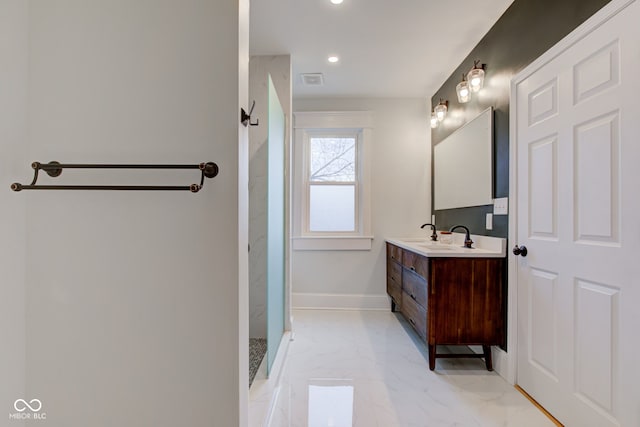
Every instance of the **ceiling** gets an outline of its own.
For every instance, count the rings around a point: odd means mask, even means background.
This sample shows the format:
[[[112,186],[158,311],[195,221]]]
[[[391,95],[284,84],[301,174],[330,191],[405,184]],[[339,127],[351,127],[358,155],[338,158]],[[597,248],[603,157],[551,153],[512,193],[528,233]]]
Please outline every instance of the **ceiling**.
[[[268,55],[291,54],[293,71],[293,98],[314,97],[423,97],[430,98],[514,0],[345,0],[341,5],[334,5],[328,0],[251,0],[250,55]],[[324,85],[320,87],[302,85],[300,73],[324,73]],[[327,60],[328,55],[338,55],[341,61],[331,65]]]

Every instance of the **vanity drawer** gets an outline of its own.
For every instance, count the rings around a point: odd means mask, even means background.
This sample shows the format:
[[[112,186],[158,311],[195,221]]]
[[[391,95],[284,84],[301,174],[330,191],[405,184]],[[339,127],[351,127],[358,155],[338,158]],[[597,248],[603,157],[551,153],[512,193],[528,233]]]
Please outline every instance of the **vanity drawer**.
[[[402,293],[403,303],[401,309],[402,313],[417,332],[423,339],[426,339],[426,323],[427,325],[426,311],[423,307],[416,303],[404,290]]]
[[[415,272],[426,279],[428,278],[429,268],[429,258],[407,251],[403,251],[402,264],[407,268]]]
[[[424,308],[426,309],[427,305],[427,283],[426,279],[412,271],[404,269],[402,283],[403,291],[407,293],[411,299],[415,301]]]
[[[397,286],[401,286],[402,273],[402,269],[401,265],[393,261],[389,260],[387,262],[387,280],[394,282]]]
[[[398,263],[402,263],[402,258],[403,252],[401,248],[396,246],[389,243],[386,244],[387,248],[387,258],[391,260],[397,261]]]
[[[401,307],[402,297],[402,284],[401,280],[402,276],[402,266],[396,262],[388,258],[387,263],[387,292],[394,302],[398,311]]]

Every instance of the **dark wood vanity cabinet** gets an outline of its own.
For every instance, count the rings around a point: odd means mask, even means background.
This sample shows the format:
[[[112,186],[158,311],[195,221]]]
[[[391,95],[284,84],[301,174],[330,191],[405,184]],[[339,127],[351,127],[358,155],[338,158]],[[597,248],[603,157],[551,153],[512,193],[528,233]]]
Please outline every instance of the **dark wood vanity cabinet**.
[[[429,352],[429,369],[435,370],[435,358],[468,357],[484,357],[487,369],[492,370],[491,352],[490,347],[494,345],[504,345],[505,338],[503,280],[505,262],[504,258],[474,258],[436,257],[430,258],[387,243],[387,291],[392,301],[392,311],[400,311],[421,337],[426,340]],[[481,345],[484,353],[443,354],[437,353],[437,345]]]

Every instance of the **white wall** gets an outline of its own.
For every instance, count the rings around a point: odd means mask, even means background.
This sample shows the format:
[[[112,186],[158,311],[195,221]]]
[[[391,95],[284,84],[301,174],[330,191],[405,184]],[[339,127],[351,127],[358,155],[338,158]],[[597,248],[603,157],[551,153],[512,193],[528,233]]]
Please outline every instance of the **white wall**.
[[[17,198],[9,188],[10,183],[15,182],[17,177],[29,179],[30,169],[25,154],[27,131],[27,118],[28,4],[23,0],[1,0],[0,5],[0,278],[0,411],[4,426],[8,411],[13,412],[13,404],[16,399],[25,398],[25,290],[24,286],[26,242],[24,238],[26,230],[25,211],[26,204],[24,198]],[[13,426],[25,425],[20,421],[11,421]]]
[[[372,111],[375,115],[371,169],[372,173],[372,226],[374,237],[373,246],[370,251],[292,251],[293,307],[389,308],[386,292],[386,263],[384,238],[389,237],[425,235],[426,231],[418,229],[420,225],[430,221],[431,201],[430,191],[431,167],[427,101],[423,99],[294,99],[294,111]]]
[[[0,104],[3,114],[10,101],[17,126],[8,129],[3,120],[1,189],[3,251],[19,254],[7,276],[19,307],[5,312],[4,294],[2,316],[21,329],[20,293],[25,291],[26,335],[14,334],[18,349],[26,336],[26,398],[40,398],[49,426],[233,426],[246,424],[248,313],[247,267],[248,157],[247,131],[239,126],[239,106],[246,106],[248,65],[248,0],[135,0],[31,0],[27,18],[19,3],[3,1],[1,13],[10,5],[17,8],[7,19],[18,39],[11,39],[10,55],[20,61],[5,71],[2,49],[2,76],[14,77],[19,86]],[[26,192],[7,195],[5,184],[30,181],[29,161],[45,161],[113,163],[193,163],[212,160],[219,164],[221,172],[198,194],[170,192]],[[195,172],[157,173],[65,171],[57,183],[91,182],[189,184],[200,179]],[[28,142],[22,136],[25,69],[18,47],[28,54]],[[20,398],[20,365],[10,376],[10,399]],[[14,367],[7,365],[3,328],[2,374]],[[3,374],[1,407],[7,409]],[[19,265],[26,265],[26,276],[22,278]],[[19,349],[7,356],[17,360]],[[8,220],[15,226],[6,234]],[[29,45],[23,43],[28,27]],[[19,211],[26,202],[26,217]],[[6,277],[3,263],[3,294]]]
[[[286,121],[285,151],[286,153],[285,164],[289,165],[289,157],[291,133],[292,100],[291,61],[290,54],[276,56],[253,56],[250,61],[249,84],[250,101],[255,100],[256,104],[251,121],[260,120],[260,126],[251,126],[249,131],[250,147],[250,178],[249,195],[250,199],[249,226],[249,241],[251,250],[249,256],[250,337],[266,338],[267,328],[266,306],[267,290],[267,155],[268,129],[268,78],[270,74],[287,120]],[[285,293],[286,297],[285,310],[288,314],[290,287],[289,260],[286,255]],[[286,232],[289,228],[289,210],[287,202],[285,211],[286,217]],[[285,328],[289,329],[288,316],[286,316]],[[287,256],[289,252],[288,244],[285,250]],[[288,185],[285,194],[288,200]]]

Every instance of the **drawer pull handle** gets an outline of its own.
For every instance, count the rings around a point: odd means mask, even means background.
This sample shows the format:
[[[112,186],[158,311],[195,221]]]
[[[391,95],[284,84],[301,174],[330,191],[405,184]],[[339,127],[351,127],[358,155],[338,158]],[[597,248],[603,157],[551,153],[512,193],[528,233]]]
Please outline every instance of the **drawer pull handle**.
[[[416,271],[414,266],[412,266],[411,265],[410,270],[415,271]]]
[[[416,325],[414,320],[410,318],[409,319],[410,323],[415,326]]]
[[[414,300],[416,300],[416,297],[412,294],[410,294],[410,297]]]

